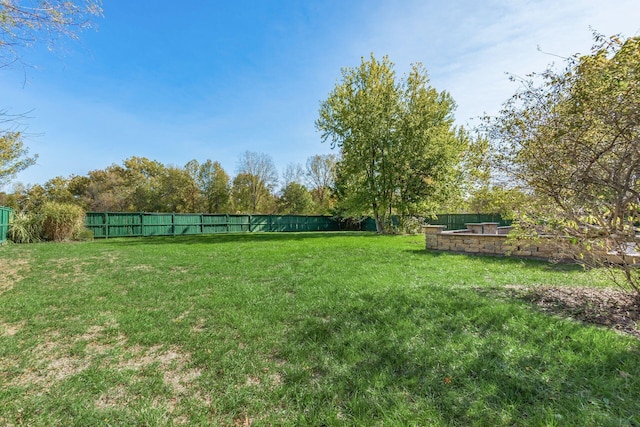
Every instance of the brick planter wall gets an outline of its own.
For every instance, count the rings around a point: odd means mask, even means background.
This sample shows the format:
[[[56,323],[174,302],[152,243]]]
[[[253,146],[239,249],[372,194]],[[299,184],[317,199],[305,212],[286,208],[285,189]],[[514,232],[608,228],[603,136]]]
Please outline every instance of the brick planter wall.
[[[462,230],[445,231],[446,226],[438,225],[430,225],[424,227],[426,249],[462,253],[521,257],[546,260],[557,260],[565,262],[572,262],[571,249],[566,240],[541,236],[537,241],[523,242],[509,242],[506,237],[512,227],[498,227],[498,223],[476,223],[466,225],[468,229]],[[605,255],[605,261],[614,264],[640,264],[640,253],[632,251],[622,255],[611,253]]]
[[[499,227],[494,223],[483,223],[479,224],[468,224],[466,230],[444,231],[445,226],[425,226],[425,242],[427,250],[435,250],[474,254],[503,255],[541,259],[551,259],[557,256],[557,247],[548,239],[543,238],[540,242],[534,242],[523,244],[515,244],[507,241],[507,234],[511,227]]]

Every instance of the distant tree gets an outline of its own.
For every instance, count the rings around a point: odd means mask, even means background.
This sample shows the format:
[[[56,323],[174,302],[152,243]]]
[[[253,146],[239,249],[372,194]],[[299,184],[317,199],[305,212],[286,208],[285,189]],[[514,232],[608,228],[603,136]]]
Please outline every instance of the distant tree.
[[[160,189],[162,176],[165,172],[165,166],[160,162],[143,157],[132,156],[124,161],[124,171],[125,184],[128,188],[128,198],[129,210],[134,211],[155,212],[164,211],[162,197]]]
[[[8,207],[14,210],[14,211],[18,211],[19,210],[19,206],[15,194],[13,194],[2,191],[1,193],[0,191],[0,206]]]
[[[640,36],[622,40],[617,37],[607,38],[596,36],[596,43],[590,55],[575,55],[567,61],[566,68],[560,71],[549,69],[522,82],[522,87],[504,106],[500,116],[489,122],[488,130],[497,152],[496,163],[511,182],[533,195],[533,203],[519,215],[520,225],[526,234],[543,233],[574,243],[573,252],[577,260],[591,266],[613,267],[612,277],[622,285],[635,291],[640,304],[640,272],[633,258],[619,256],[620,263],[607,263],[606,254],[623,254],[630,249],[639,249],[638,225],[640,217]]]
[[[195,181],[202,198],[202,211],[209,213],[223,213],[228,211],[230,199],[230,188],[229,177],[219,162],[207,159],[202,165],[196,159],[188,162],[185,168]]]
[[[200,199],[196,183],[185,169],[170,166],[164,168],[158,178],[158,203],[156,207],[157,211],[167,212],[188,213],[197,212]]]
[[[529,205],[531,197],[518,188],[511,188],[495,184],[491,184],[484,187],[478,188],[475,190],[467,202],[465,211],[475,213],[499,213],[503,219],[515,219],[524,206]]]
[[[286,214],[298,214],[302,215],[311,213],[313,206],[313,201],[309,192],[305,186],[296,182],[290,182],[282,191],[282,193],[278,201],[278,212]]]
[[[76,203],[80,206],[86,211],[87,210],[87,206],[83,197],[86,191],[90,181],[88,176],[72,175],[68,180],[67,189],[72,195]]]
[[[421,65],[413,65],[407,78],[397,82],[392,62],[385,56],[380,62],[372,55],[368,61],[363,58],[359,68],[343,68],[341,80],[321,105],[316,127],[321,131],[323,141],[329,141],[340,149],[340,160],[337,165],[336,192],[341,210],[356,216],[369,212],[373,214],[378,232],[385,232],[393,212],[403,215],[433,213],[440,202],[456,189],[455,183],[459,174],[458,166],[467,143],[466,134],[453,126],[453,112],[456,104],[447,92],[439,92],[429,86],[426,72]]]
[[[29,188],[19,181],[13,184],[12,193],[4,193],[3,201],[0,201],[0,206],[4,206],[9,207],[16,212],[24,211],[27,203],[27,193]]]
[[[335,184],[337,160],[337,157],[333,154],[315,155],[307,159],[306,166],[305,177],[311,192],[312,198],[315,204],[315,211],[320,214],[328,213],[331,207],[330,201],[331,191]]]
[[[85,203],[87,211],[101,211],[122,212],[136,210],[135,206],[129,204],[131,189],[127,184],[124,168],[118,165],[112,165],[103,170],[96,170],[89,172],[86,183],[75,188],[76,194],[80,196]]]
[[[471,139],[462,163],[462,173],[460,183],[461,193],[455,209],[448,205],[448,212],[499,213],[505,219],[514,219],[518,211],[530,201],[530,194],[518,188],[514,188],[504,181],[504,176],[499,174],[492,163],[492,149],[490,141],[483,135]]]
[[[263,184],[255,179],[255,176],[245,173],[240,173],[234,177],[231,190],[233,210],[237,213],[243,213],[247,214],[256,213],[272,213],[274,209],[274,198],[270,190]]]
[[[62,177],[58,176],[47,181],[44,185],[45,192],[45,196],[48,201],[59,203],[71,204],[75,204],[76,200],[69,188],[70,180]]]
[[[133,156],[125,160],[122,166],[114,164],[103,170],[97,170],[89,172],[86,182],[79,182],[75,189],[76,195],[82,198],[88,211],[109,211],[132,212],[139,211],[156,212],[165,210],[162,191],[163,177],[166,173],[166,168],[162,163],[145,158]]]
[[[246,151],[241,155],[238,165],[238,174],[241,178],[242,184],[247,193],[249,205],[248,207],[250,212],[259,212],[259,208],[265,208],[266,204],[272,196],[272,194],[278,182],[278,174],[272,159],[268,154]],[[234,188],[236,186],[234,179]]]
[[[32,212],[39,212],[42,206],[48,201],[47,198],[46,191],[43,186],[37,184],[32,186],[17,186],[17,195],[21,211]]]
[[[304,177],[305,173],[302,167],[299,163],[289,163],[286,167],[282,174],[282,187],[283,189],[291,183],[297,183],[302,184]]]

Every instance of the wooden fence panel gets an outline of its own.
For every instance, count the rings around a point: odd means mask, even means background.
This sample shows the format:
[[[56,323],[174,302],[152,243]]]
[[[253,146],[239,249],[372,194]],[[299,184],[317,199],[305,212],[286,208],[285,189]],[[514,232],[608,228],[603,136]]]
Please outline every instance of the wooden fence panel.
[[[339,224],[337,220],[327,216],[269,215],[198,214],[149,213],[92,212],[86,214],[86,227],[94,232],[94,238],[149,236],[160,236],[250,232],[272,232],[311,231],[339,231]]]
[[[12,212],[11,208],[0,207],[0,244],[6,243],[7,239],[10,219]]]

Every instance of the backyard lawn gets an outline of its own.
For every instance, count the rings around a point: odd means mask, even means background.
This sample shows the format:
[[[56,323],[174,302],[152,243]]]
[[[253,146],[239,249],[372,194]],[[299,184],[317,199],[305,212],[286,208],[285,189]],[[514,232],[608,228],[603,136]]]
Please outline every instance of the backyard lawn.
[[[640,425],[640,338],[550,312],[534,303],[523,288],[587,286],[598,290],[607,285],[597,274],[572,266],[522,260],[426,252],[422,236],[381,236],[365,233],[259,233],[185,237],[114,239],[77,243],[0,246],[0,425],[64,426],[105,425],[315,425],[533,425]]]

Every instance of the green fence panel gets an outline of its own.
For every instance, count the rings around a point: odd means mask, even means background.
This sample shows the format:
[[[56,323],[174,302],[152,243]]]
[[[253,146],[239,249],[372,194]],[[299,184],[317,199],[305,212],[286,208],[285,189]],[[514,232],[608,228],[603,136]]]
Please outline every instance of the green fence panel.
[[[431,219],[427,220],[427,223],[433,225],[445,225],[448,230],[456,230],[465,229],[467,223],[496,222],[501,226],[511,225],[511,221],[502,219],[501,214],[438,214],[436,219]]]
[[[130,237],[143,236],[143,216],[139,213],[106,213],[106,223],[105,228],[107,237]]]
[[[8,236],[8,232],[10,219],[12,212],[11,208],[4,207],[0,207],[0,244],[6,243]]]
[[[92,213],[86,215],[85,224],[86,228],[92,231],[95,238],[103,238],[108,237],[106,230],[107,229],[106,225],[107,217],[108,213]]]
[[[174,219],[174,229],[173,231],[175,235],[183,235],[202,234],[202,225],[203,221],[202,215],[196,214],[175,214]]]
[[[133,213],[87,212],[86,226],[94,233],[95,238],[146,236],[162,236],[244,232],[293,232],[316,231],[337,231],[349,226],[330,217],[324,216],[278,215],[203,214],[143,213]],[[436,219],[427,219],[424,223],[444,225],[450,230],[465,229],[465,223],[496,222],[503,226],[512,222],[504,220],[497,214],[439,214]],[[376,228],[374,218],[366,218],[359,224],[354,224],[357,230],[376,232]],[[0,220],[0,239],[6,239],[6,228],[8,228],[8,213],[4,213]],[[397,217],[392,217],[393,224],[398,225]],[[4,210],[0,212],[9,212],[7,208],[0,208]]]
[[[143,216],[143,236],[163,236],[172,235],[175,233],[173,219],[174,221],[174,214],[165,214],[145,213]]]
[[[250,228],[250,215],[228,215],[228,220],[229,228],[228,232],[247,232],[251,231]]]
[[[250,215],[250,232],[267,232],[276,231],[272,229],[272,216],[268,215]]]
[[[273,216],[272,221],[272,231],[279,232],[285,232],[290,231],[289,218],[286,216],[281,216],[277,215],[279,216]]]
[[[203,214],[202,223],[202,234],[225,233],[229,232],[229,224],[228,215],[224,214]]]

